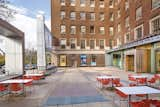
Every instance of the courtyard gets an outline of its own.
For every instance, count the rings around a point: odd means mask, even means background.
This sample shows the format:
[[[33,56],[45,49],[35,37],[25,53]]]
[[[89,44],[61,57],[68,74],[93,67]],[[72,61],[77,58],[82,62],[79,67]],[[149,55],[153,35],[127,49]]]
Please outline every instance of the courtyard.
[[[127,103],[122,101],[120,103],[118,96],[116,95],[114,90],[105,88],[101,88],[97,87],[97,85],[96,76],[101,74],[119,76],[121,81],[122,82],[124,86],[128,86],[129,83],[128,78],[128,74],[135,74],[131,72],[126,72],[116,68],[110,67],[106,68],[106,67],[81,67],[79,68],[58,68],[57,72],[53,73],[45,78],[37,82],[33,83],[32,87],[28,88],[26,88],[26,95],[24,96],[9,96],[7,95],[0,98],[0,103],[1,107],[127,107]],[[159,94],[155,94],[157,95],[152,95],[148,97],[150,98],[159,98],[160,96]],[[85,99],[85,101],[83,100],[81,99]]]

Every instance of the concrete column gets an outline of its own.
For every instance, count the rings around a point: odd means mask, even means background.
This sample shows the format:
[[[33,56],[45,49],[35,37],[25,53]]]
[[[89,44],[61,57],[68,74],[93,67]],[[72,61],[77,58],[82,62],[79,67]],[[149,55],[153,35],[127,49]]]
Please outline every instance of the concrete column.
[[[124,69],[124,55],[122,51],[121,53],[121,57],[120,61],[121,59],[121,64],[120,68],[123,69]]]
[[[112,63],[113,61],[112,54],[105,54],[105,65],[108,66],[112,66],[113,64]]]
[[[151,73],[155,73],[156,72],[156,68],[155,65],[156,67],[155,62],[155,51],[154,46],[152,46],[151,51]]]
[[[24,64],[23,55],[24,55],[23,51],[24,47],[22,37],[21,39],[19,38],[10,38],[6,37],[5,40],[5,64],[6,74],[12,75],[13,74],[23,74],[24,68]]]
[[[37,15],[37,64],[38,70],[46,70],[46,54],[45,51],[46,53],[45,46],[45,30],[44,17],[41,13],[40,15]]]

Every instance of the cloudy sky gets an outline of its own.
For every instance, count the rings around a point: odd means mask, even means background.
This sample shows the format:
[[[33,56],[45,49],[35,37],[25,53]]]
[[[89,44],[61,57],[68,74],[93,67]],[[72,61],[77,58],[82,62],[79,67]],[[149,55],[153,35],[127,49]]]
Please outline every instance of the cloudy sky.
[[[13,20],[10,21],[11,25],[12,24],[25,33],[25,48],[29,48],[32,49],[32,48],[36,49],[37,38],[36,31],[36,14],[37,16],[38,12],[43,11],[45,14],[45,20],[46,24],[50,30],[50,0],[9,0],[11,4],[11,7],[17,10],[18,12],[19,13],[15,15]]]

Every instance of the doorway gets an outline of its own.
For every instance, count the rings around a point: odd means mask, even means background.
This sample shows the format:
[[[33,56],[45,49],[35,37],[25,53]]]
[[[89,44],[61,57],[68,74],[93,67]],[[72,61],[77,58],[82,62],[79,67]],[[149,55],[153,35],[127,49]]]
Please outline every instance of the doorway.
[[[134,71],[134,55],[127,55],[126,58],[126,70],[129,71]]]
[[[66,66],[66,59],[67,59],[66,55],[60,55],[60,66]]]

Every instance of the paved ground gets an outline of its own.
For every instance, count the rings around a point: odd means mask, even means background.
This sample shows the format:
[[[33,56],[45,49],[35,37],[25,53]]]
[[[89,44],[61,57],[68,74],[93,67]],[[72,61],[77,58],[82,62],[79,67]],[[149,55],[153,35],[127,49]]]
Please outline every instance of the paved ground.
[[[113,68],[93,67],[95,68],[84,67],[86,68],[59,68],[59,70],[55,73],[45,79],[40,81],[31,87],[31,89],[27,89],[27,93],[26,97],[10,97],[6,96],[0,99],[0,107],[44,107],[45,104],[48,98],[53,97],[68,97],[73,96],[71,97],[91,96],[95,96],[102,95],[108,100],[104,102],[93,102],[81,104],[62,105],[54,106],[46,106],[49,107],[120,107],[120,104],[117,97],[114,93],[113,91],[109,91],[105,89],[100,89],[96,87],[96,82],[95,77],[99,74],[110,74],[120,76],[123,83],[123,84],[127,85],[128,83],[128,73],[121,70],[114,68]],[[125,102],[121,104],[121,107],[126,107],[126,103]]]

